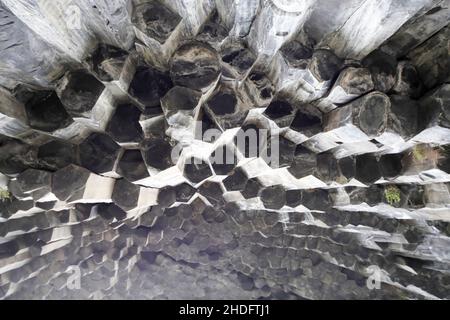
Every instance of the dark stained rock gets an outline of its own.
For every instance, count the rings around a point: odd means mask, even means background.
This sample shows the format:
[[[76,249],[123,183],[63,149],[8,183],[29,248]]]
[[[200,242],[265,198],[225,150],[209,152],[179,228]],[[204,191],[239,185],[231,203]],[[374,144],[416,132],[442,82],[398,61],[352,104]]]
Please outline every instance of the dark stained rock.
[[[176,86],[167,92],[167,93],[161,100],[161,105],[165,112],[167,118],[168,118],[179,111],[190,111],[194,110],[197,106],[201,97],[201,92],[199,91],[184,87]]]
[[[314,52],[308,66],[308,68],[318,81],[333,81],[338,74],[342,64],[342,60],[338,57],[332,52],[328,50],[322,49],[314,51]]]
[[[35,205],[36,207],[47,211],[53,209],[55,204],[56,204],[56,201],[51,201],[49,202],[36,202]]]
[[[68,200],[71,196],[71,195],[75,194],[78,190],[83,189],[91,173],[84,168],[78,166],[72,165],[71,165],[59,170],[53,174],[52,185],[52,191],[56,196],[59,200],[64,201]]]
[[[83,117],[88,112],[92,110],[106,87],[101,82],[92,75],[83,70],[76,70],[78,71],[68,72],[58,88],[58,95],[67,112],[73,117]]]
[[[174,229],[178,229],[181,227],[180,222],[182,223],[182,219],[187,219],[191,218],[193,211],[190,205],[184,204],[180,204],[182,205],[175,206],[164,210],[164,214],[166,217],[170,217],[169,222],[169,226]]]
[[[285,101],[281,100],[273,100],[264,112],[264,115],[275,122],[278,126],[283,127],[288,126],[292,120],[295,112],[291,104]]]
[[[166,136],[166,131],[169,126],[165,117],[161,115],[146,115],[144,112],[140,119],[140,123],[143,130],[145,139],[141,144],[145,144],[145,140],[157,138],[162,139]]]
[[[450,172],[450,155],[450,146],[448,145],[441,147],[441,154],[445,155],[440,157],[442,158],[438,160],[437,167],[445,172]]]
[[[341,174],[348,180],[350,180],[355,177],[355,165],[356,167],[355,159],[353,156],[349,156],[344,158],[338,159],[338,164],[340,171]]]
[[[218,77],[220,73],[220,65],[217,52],[210,45],[200,42],[195,41],[193,42],[187,43],[178,48],[170,60],[170,74],[173,81],[176,85],[187,87],[196,90],[201,90],[210,86]]]
[[[203,25],[200,30],[198,34],[196,39],[200,41],[211,43],[219,43],[225,39],[228,36],[229,32],[221,23],[221,20],[217,10],[213,10],[208,19]]]
[[[302,204],[302,191],[300,190],[292,189],[286,191],[286,205],[290,207],[294,208]]]
[[[22,172],[31,166],[36,163],[37,158],[37,154],[36,148],[23,142],[19,140],[3,136],[0,135],[0,172],[7,174],[17,174]]]
[[[138,202],[140,189],[139,186],[133,184],[125,179],[120,179],[116,181],[114,187],[112,197],[113,202],[118,206],[124,210],[129,210],[133,209],[137,206]]]
[[[42,145],[38,149],[37,157],[40,165],[50,170],[57,170],[67,166],[71,164],[77,164],[78,160],[78,151],[75,145],[70,143],[58,140],[55,140]]]
[[[375,156],[370,154],[365,154],[363,155],[356,156],[356,173],[355,178],[363,183],[372,183],[376,181],[381,178],[381,175],[379,167],[378,162]]]
[[[157,201],[159,206],[163,208],[167,208],[169,207],[177,201],[177,195],[176,191],[174,187],[169,186],[163,188],[159,190]]]
[[[159,253],[158,252],[144,251],[142,252],[141,253],[141,257],[147,262],[145,263],[151,264],[155,263],[157,257]]]
[[[394,86],[392,89],[396,94],[409,96],[413,98],[418,98],[422,94],[423,85],[421,79],[420,79],[416,69],[412,63],[408,61],[402,61],[398,63]]]
[[[125,150],[122,156],[119,161],[117,169],[117,173],[132,182],[143,179],[149,176],[149,174],[145,163],[143,159],[142,154],[140,150]]]
[[[39,5],[19,5],[11,0],[0,1],[0,173],[0,211],[0,298],[10,299],[250,299],[449,299],[448,255],[450,227],[447,217],[450,187],[446,174],[450,169],[447,135],[449,128],[448,9],[441,0],[416,0],[407,5],[388,0],[382,6],[368,1],[307,1],[299,6],[300,1],[168,0],[86,1],[79,9],[86,20],[81,29],[62,33],[37,27],[37,23],[56,27],[61,17]],[[377,266],[383,271],[380,289],[371,290],[368,280]],[[81,290],[69,288],[72,268],[81,267]],[[58,120],[64,111],[71,123]],[[41,46],[42,40],[53,45]]]
[[[389,109],[390,103],[387,97],[380,94],[374,93],[363,97],[361,101],[360,100],[361,105],[358,116],[358,120],[359,126],[366,134],[371,135],[375,135],[385,128],[386,124],[386,114]]]
[[[272,186],[264,188],[261,192],[260,196],[262,201],[264,205],[267,209],[272,209],[277,210],[282,208],[286,203],[286,192],[283,186],[281,185],[274,185],[276,186]]]
[[[381,156],[379,161],[379,165],[382,176],[386,178],[392,178],[397,176],[401,174],[402,168],[402,155],[400,154],[388,154]]]
[[[236,167],[223,181],[223,183],[227,191],[241,191],[244,189],[247,182],[248,178],[243,170],[240,167]]]
[[[129,53],[124,50],[110,45],[104,44],[100,44],[92,54],[88,57],[87,62],[89,66],[99,79],[106,82],[119,80]]]
[[[298,110],[290,126],[290,128],[303,134],[310,137],[322,131],[322,121],[320,117],[316,115],[300,110]]]
[[[22,192],[29,193],[44,188],[49,188],[51,185],[52,177],[52,173],[45,171],[33,169],[29,169],[18,175],[17,180],[18,186]]]
[[[244,82],[244,87],[246,91],[248,96],[252,99],[252,103],[259,107],[259,106],[263,107],[270,103],[275,93],[275,89],[273,84],[263,71],[253,70],[249,75]]]
[[[300,145],[295,149],[294,159],[292,165],[287,169],[294,177],[299,178],[306,177],[306,176],[314,174],[317,166],[317,157],[315,153],[308,149]]]
[[[325,182],[336,181],[339,175],[338,166],[338,162],[331,152],[324,152],[317,155],[317,168],[316,172],[318,178]]]
[[[447,23],[447,26],[443,28],[421,44],[409,53],[408,56],[413,64],[414,64],[424,85],[427,89],[431,89],[448,81],[450,77],[450,63],[448,57],[448,41],[450,33],[450,28]]]
[[[388,123],[389,128],[400,135],[406,139],[412,137],[418,133],[418,114],[419,106],[417,102],[413,100],[406,96],[392,95],[390,97],[391,105]]]
[[[175,186],[174,189],[176,193],[176,201],[181,202],[187,202],[193,197],[196,192],[196,189],[187,183],[182,183],[182,184]]]
[[[240,42],[230,42],[221,48],[221,58],[224,63],[231,67],[231,69],[236,75],[240,75],[244,74],[247,70],[251,68],[255,61],[256,57],[252,51],[244,44]]]
[[[198,189],[198,193],[202,195],[215,207],[226,204],[223,198],[223,192],[220,182],[207,181],[203,183],[202,184]]]
[[[121,143],[125,143],[140,142],[143,137],[143,133],[142,128],[139,121],[141,115],[141,111],[137,107],[132,104],[121,104],[116,108],[112,117],[107,126],[106,131],[116,142]],[[125,122],[128,125],[124,125]]]
[[[374,85],[372,81],[372,77],[370,71],[365,68],[348,67],[341,71],[336,81],[327,98],[336,104],[343,104],[348,102],[374,89]]]
[[[70,125],[73,121],[65,109],[57,95],[54,91],[36,91],[32,98],[27,101],[25,105],[28,121],[28,123],[31,128],[47,132],[52,132],[56,130],[64,128]]]
[[[311,210],[318,210],[325,211],[329,210],[332,204],[328,190],[316,189],[312,189],[310,190],[304,190],[302,193],[302,204],[306,207]]]
[[[106,173],[113,171],[120,151],[120,146],[106,134],[98,133],[93,133],[79,145],[80,159],[80,164],[84,167],[91,171],[99,174]]]
[[[155,138],[153,139],[147,139],[142,142],[141,147],[144,156],[144,160],[147,166],[160,170],[165,170],[173,165],[171,157],[172,150],[172,146],[166,139],[160,138]]]
[[[259,196],[260,192],[264,187],[262,183],[260,182],[258,178],[252,178],[247,181],[244,190],[241,191],[241,192],[244,198],[247,199],[253,198]]]
[[[214,207],[208,206],[203,210],[202,215],[203,219],[208,223],[213,223],[217,222],[217,218],[221,215],[221,212]]]
[[[360,128],[365,133],[370,136],[376,136],[384,132],[388,125],[388,121],[391,102],[388,96],[380,92],[372,92],[342,107],[336,109],[326,114],[324,122],[325,123],[324,127],[325,131],[336,129],[345,125],[352,124]]]
[[[208,163],[201,159],[192,157],[188,159],[184,165],[183,170],[183,175],[192,183],[196,184],[204,180],[213,175],[213,173]]]
[[[410,207],[417,208],[421,208],[425,206],[425,200],[424,187],[422,186],[409,186],[408,195],[408,204]]]
[[[134,7],[132,18],[132,22],[138,29],[149,37],[155,39],[162,44],[169,38],[171,34],[180,22],[182,18],[176,13],[166,6],[157,0],[153,0],[144,2]]]
[[[10,180],[8,184],[8,190],[12,196],[18,199],[24,199],[29,197],[29,194],[24,193],[21,188],[19,183],[17,179],[13,179],[15,180]]]
[[[205,111],[221,130],[224,130],[238,127],[243,124],[248,113],[251,102],[244,102],[238,94],[239,90],[234,87],[230,81],[226,81],[222,79],[222,80],[215,89],[215,91],[203,106]]]
[[[150,118],[162,115],[164,114],[162,109],[161,105],[157,105],[155,106],[149,107],[149,106],[145,108],[142,114],[145,118]]]
[[[313,50],[310,48],[304,45],[298,41],[294,40],[289,42],[283,46],[280,50],[281,53],[289,65],[292,67],[300,69],[306,69],[311,58],[313,54]]]
[[[395,57],[389,55],[379,50],[375,50],[370,54],[363,60],[363,65],[367,67],[370,70],[375,87],[376,90],[387,93],[394,86],[397,64]]]
[[[212,98],[208,100],[207,104],[210,109],[213,113],[213,114],[218,116],[222,116],[235,113],[236,109],[237,100],[234,94],[225,92],[219,92],[212,97]]]
[[[172,82],[170,79],[169,75],[149,66],[138,66],[135,74],[129,88],[129,94],[134,97],[146,107],[154,107],[160,105],[160,100],[173,86]]]
[[[420,101],[419,117],[419,128],[422,130],[430,127],[437,126],[441,126],[446,128],[450,128],[450,84],[445,84],[426,94]]]
[[[238,280],[242,288],[247,291],[250,291],[254,289],[254,280],[250,277],[241,273],[238,273]]]
[[[114,218],[120,221],[124,220],[126,217],[126,212],[119,206],[113,203],[109,204],[99,204],[94,206],[93,209],[99,216],[108,221],[112,221]]]

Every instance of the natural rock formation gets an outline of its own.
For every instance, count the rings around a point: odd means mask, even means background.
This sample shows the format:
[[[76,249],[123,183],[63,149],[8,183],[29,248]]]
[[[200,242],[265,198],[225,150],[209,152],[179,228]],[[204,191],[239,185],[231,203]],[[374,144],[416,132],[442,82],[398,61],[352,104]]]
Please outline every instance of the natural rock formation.
[[[449,0],[379,1],[347,0],[247,0],[79,0],[0,0],[0,299],[450,299],[450,133]],[[72,271],[81,276],[73,283]]]

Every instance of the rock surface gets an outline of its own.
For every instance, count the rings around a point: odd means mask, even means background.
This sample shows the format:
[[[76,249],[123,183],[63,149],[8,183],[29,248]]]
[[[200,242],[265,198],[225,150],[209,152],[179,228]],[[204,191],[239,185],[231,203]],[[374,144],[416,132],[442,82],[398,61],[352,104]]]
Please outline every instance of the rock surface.
[[[79,0],[0,0],[0,299],[449,299],[450,241],[450,169],[449,0],[378,1],[210,0]],[[80,288],[72,288],[71,270],[80,271]]]

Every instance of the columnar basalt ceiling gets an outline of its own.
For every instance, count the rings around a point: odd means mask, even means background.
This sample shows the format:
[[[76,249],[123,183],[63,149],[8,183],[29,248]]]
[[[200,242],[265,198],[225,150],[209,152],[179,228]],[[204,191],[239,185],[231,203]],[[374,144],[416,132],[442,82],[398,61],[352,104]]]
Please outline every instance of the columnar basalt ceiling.
[[[91,0],[0,0],[0,299],[450,299],[450,0]]]

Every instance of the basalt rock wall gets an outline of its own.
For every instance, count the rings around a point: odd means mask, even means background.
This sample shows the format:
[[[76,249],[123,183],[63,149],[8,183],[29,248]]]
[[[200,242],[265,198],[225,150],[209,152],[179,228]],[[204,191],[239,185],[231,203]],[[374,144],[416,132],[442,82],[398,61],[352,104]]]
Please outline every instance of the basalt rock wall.
[[[0,0],[0,299],[450,299],[450,89],[450,0],[309,0],[305,1],[283,0]]]

